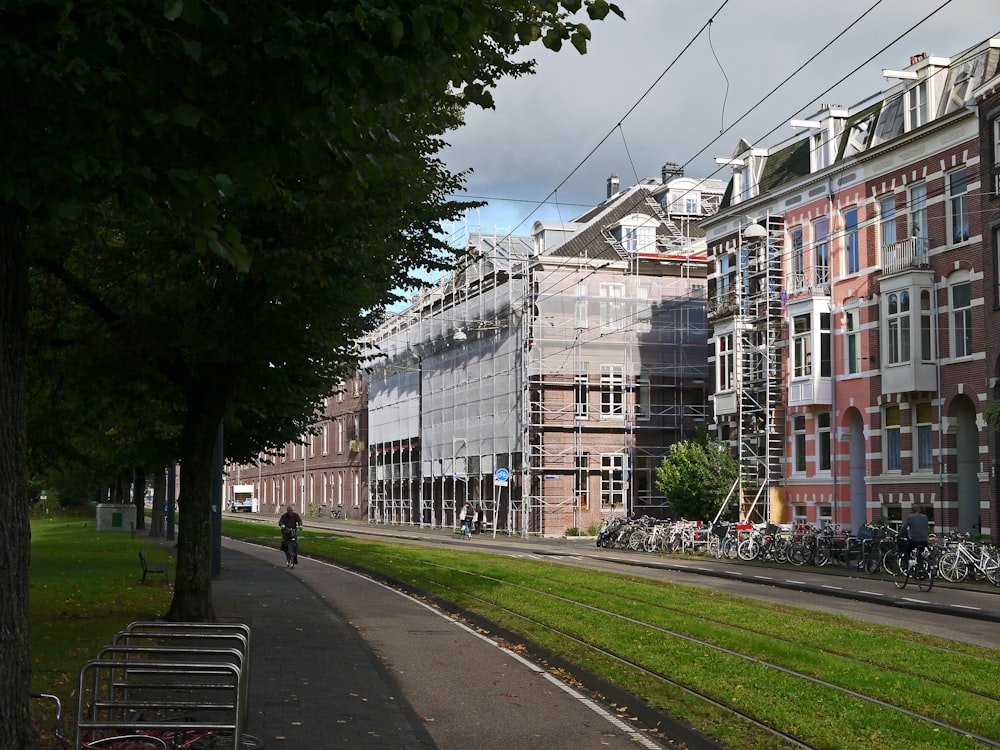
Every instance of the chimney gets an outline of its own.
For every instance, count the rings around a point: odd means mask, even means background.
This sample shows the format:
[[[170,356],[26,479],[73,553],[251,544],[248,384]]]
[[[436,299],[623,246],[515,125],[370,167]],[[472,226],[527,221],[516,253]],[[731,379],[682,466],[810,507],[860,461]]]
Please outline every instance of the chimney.
[[[609,199],[619,192],[619,187],[620,183],[617,174],[611,174],[607,181],[607,198]]]
[[[666,184],[673,179],[684,176],[683,168],[679,164],[672,162],[666,162],[663,166],[661,172],[662,182]]]

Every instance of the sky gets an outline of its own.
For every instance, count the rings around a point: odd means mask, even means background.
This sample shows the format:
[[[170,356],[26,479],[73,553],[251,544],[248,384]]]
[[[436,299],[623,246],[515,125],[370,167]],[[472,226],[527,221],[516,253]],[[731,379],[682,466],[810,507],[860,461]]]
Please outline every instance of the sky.
[[[584,20],[593,32],[587,55],[580,56],[569,44],[556,54],[537,44],[526,55],[537,60],[536,74],[502,82],[494,93],[495,110],[468,110],[465,126],[445,136],[450,145],[440,156],[453,172],[469,171],[466,193],[454,196],[490,202],[450,229],[529,235],[535,220],[568,220],[606,199],[609,174],[618,174],[623,189],[646,177],[659,177],[666,161],[681,164],[687,176],[728,180],[729,172],[715,164],[715,157],[729,157],[742,137],[760,148],[778,144],[796,133],[789,119],[807,119],[825,103],[849,107],[893,85],[880,71],[908,67],[911,55],[952,56],[1000,33],[1000,0],[704,0],[616,0],[627,20],[611,15],[601,23]]]

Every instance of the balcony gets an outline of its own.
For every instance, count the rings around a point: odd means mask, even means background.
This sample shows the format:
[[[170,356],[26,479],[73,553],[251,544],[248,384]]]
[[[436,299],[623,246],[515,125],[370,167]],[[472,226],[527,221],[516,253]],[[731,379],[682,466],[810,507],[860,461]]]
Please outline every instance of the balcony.
[[[895,243],[883,248],[882,257],[882,275],[888,275],[908,271],[913,269],[926,268],[929,264],[929,239],[924,237],[912,237],[900,242]]]
[[[737,295],[735,291],[730,290],[717,295],[708,301],[707,310],[709,316],[715,319],[730,317],[738,313],[738,306]]]

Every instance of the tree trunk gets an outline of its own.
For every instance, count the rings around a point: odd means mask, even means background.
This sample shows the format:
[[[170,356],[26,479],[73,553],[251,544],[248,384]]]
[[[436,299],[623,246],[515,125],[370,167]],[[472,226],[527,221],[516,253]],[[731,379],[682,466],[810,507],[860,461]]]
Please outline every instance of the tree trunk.
[[[166,483],[166,470],[161,469],[153,473],[153,492],[152,507],[150,525],[148,536],[152,538],[162,538],[165,534]]]
[[[31,680],[28,598],[30,549],[30,525],[28,512],[25,365],[27,330],[28,284],[26,249],[24,244],[27,219],[24,210],[12,201],[0,204],[0,447],[0,599],[0,750],[31,750],[38,745],[30,720],[29,699]]]
[[[136,530],[145,530],[146,526],[145,519],[146,476],[144,469],[136,468],[133,473],[133,480],[132,501],[136,509]]]
[[[187,399],[187,415],[181,436],[180,475],[180,492],[178,498],[179,524],[174,597],[166,619],[179,622],[213,622],[215,618],[211,587],[211,501],[215,445],[218,426],[222,414],[210,405],[220,403],[206,393]]]

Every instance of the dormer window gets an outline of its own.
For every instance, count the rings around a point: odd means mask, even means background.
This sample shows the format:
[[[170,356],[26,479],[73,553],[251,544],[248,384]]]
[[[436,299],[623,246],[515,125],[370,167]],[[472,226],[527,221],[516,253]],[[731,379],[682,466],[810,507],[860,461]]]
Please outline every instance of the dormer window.
[[[919,127],[928,121],[928,83],[926,79],[919,82],[908,90],[905,95],[906,101],[906,111],[907,117],[906,128],[908,131]]]
[[[613,231],[614,235],[628,254],[634,254],[655,251],[655,241],[656,233],[654,220],[649,216],[642,214],[635,214],[624,219]]]

